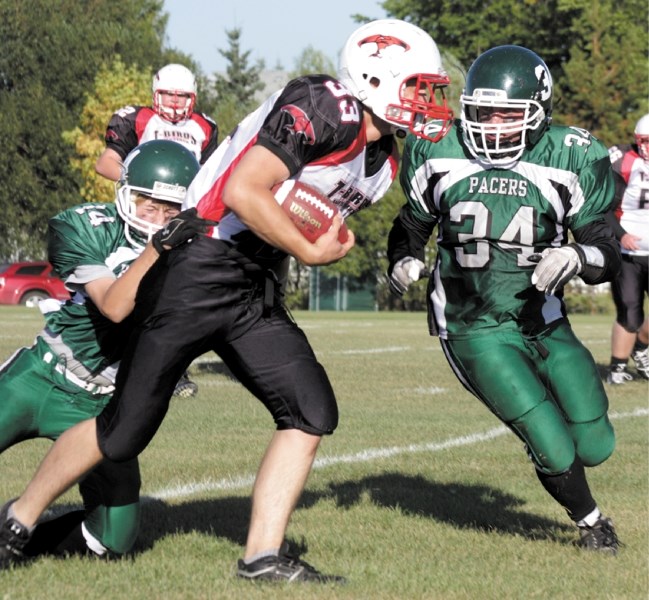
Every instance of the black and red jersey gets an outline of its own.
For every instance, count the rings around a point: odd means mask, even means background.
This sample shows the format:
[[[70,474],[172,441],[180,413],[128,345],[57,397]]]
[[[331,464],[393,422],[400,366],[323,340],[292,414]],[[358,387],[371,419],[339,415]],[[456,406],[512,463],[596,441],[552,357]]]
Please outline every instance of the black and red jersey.
[[[114,113],[107,127],[105,137],[106,147],[110,148],[117,152],[123,160],[133,148],[142,143],[153,140],[163,139],[178,142],[193,152],[199,162],[203,164],[215,150],[218,145],[218,127],[212,119],[203,113],[194,112],[189,119],[176,123],[166,120],[156,113],[151,107],[137,106],[126,106]]]
[[[638,153],[635,145],[629,144],[614,146],[609,149],[609,154],[616,180],[616,205],[615,214],[623,231],[641,238],[637,243],[640,249],[632,251],[621,247],[623,253],[641,256],[649,256],[649,161],[645,161]],[[616,237],[621,237],[620,231],[616,231]]]
[[[398,153],[392,136],[385,136],[375,143],[367,144],[362,104],[338,81],[326,75],[298,77],[267,99],[257,110],[247,116],[221,145],[200,170],[189,189],[184,208],[196,207],[202,217],[220,222],[211,235],[215,238],[229,240],[247,227],[232,213],[227,213],[221,199],[222,191],[231,172],[249,148],[256,144],[262,145],[276,155],[287,165],[291,177],[317,189],[333,201],[345,217],[358,211],[379,200],[388,190],[397,173]]]

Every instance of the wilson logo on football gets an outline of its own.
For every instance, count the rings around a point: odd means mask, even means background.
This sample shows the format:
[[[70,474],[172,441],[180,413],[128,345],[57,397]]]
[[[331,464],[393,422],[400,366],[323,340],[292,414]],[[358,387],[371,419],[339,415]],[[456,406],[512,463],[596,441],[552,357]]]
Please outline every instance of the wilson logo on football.
[[[293,214],[294,214],[298,217],[303,221],[318,229],[322,229],[322,222],[312,216],[308,210],[299,205],[295,202],[291,200],[289,210]]]

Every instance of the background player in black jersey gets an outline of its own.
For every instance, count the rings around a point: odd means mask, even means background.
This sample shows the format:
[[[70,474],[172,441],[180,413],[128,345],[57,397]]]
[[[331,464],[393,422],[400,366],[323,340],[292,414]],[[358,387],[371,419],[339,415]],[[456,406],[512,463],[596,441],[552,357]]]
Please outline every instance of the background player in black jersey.
[[[610,147],[609,153],[616,180],[616,198],[615,211],[609,214],[610,224],[620,244],[622,259],[620,272],[611,284],[612,294],[616,309],[616,320],[613,326],[611,342],[611,359],[606,381],[610,384],[622,384],[632,379],[632,375],[627,371],[627,362],[632,359],[637,373],[641,378],[649,379],[649,316],[645,316],[644,303],[649,291],[649,113],[637,121],[634,133],[635,143]]]
[[[150,315],[129,342],[113,401],[100,417],[80,425],[58,440],[26,492],[12,505],[6,505],[0,518],[0,551],[8,560],[40,513],[80,475],[103,458],[129,460],[145,448],[163,420],[176,378],[197,355],[213,349],[241,382],[267,407],[277,426],[261,464],[253,490],[252,511],[244,558],[238,562],[238,575],[247,579],[337,581],[337,577],[324,575],[286,550],[285,535],[289,520],[305,484],[322,436],[332,434],[338,423],[337,403],[330,382],[301,329],[290,318],[277,294],[276,271],[289,254],[308,265],[327,264],[341,259],[355,245],[353,232],[344,244],[338,241],[341,217],[314,243],[307,242],[278,204],[271,191],[276,184],[293,177],[330,197],[346,217],[382,198],[396,175],[398,158],[394,134],[409,132],[435,140],[444,136],[452,117],[442,93],[448,82],[434,41],[423,30],[400,20],[378,20],[360,27],[349,38],[341,54],[338,80],[324,75],[301,77],[292,81],[241,122],[205,164],[190,189],[186,206],[197,208],[200,216],[220,222],[208,235],[197,238],[182,251],[165,252],[159,265],[144,282],[136,310]]]
[[[589,285],[611,280],[619,268],[619,252],[606,218],[613,201],[613,177],[606,147],[582,128],[551,125],[553,83],[547,65],[533,52],[517,45],[495,47],[479,56],[468,71],[465,89],[461,97],[461,118],[437,145],[410,136],[406,142],[401,180],[407,202],[390,231],[388,253],[392,288],[401,294],[420,276],[426,243],[437,228],[437,259],[428,284],[430,334],[438,335],[445,355],[457,378],[524,442],[539,481],[577,526],[581,547],[616,554],[619,542],[610,519],[602,515],[590,491],[584,468],[602,464],[613,452],[616,438],[608,416],[608,400],[593,357],[571,330],[563,300],[563,286],[577,274]]]
[[[105,149],[96,162],[95,168],[98,173],[111,180],[115,181],[119,180],[122,161],[139,144],[156,139],[173,141],[181,144],[194,154],[199,163],[203,165],[218,145],[218,128],[216,123],[204,113],[194,111],[196,100],[196,82],[194,74],[187,68],[178,64],[168,64],[160,69],[153,77],[152,88],[152,106],[124,106],[114,113],[109,122],[105,135]],[[179,380],[174,390],[174,395],[184,397],[195,396],[199,386],[184,373]]]

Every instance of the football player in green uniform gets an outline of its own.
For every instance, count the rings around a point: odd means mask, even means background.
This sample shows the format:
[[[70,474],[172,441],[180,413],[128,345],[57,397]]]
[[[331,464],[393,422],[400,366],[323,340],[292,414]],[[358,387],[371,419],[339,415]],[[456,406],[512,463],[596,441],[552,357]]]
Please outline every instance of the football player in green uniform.
[[[618,246],[604,217],[613,202],[614,182],[606,147],[588,132],[576,127],[551,126],[552,82],[548,67],[534,52],[519,46],[499,46],[480,55],[469,69],[461,103],[461,117],[446,137],[435,144],[409,136],[404,153],[401,183],[407,200],[389,234],[389,276],[392,289],[400,295],[424,273],[424,247],[437,227],[437,259],[428,284],[430,334],[439,336],[446,357],[457,378],[524,442],[543,487],[566,511],[579,528],[579,546],[615,554],[620,544],[610,519],[602,515],[590,491],[584,470],[604,462],[614,450],[614,432],[607,415],[608,401],[592,355],[575,336],[568,321],[563,300],[563,286],[577,274],[589,285],[611,280],[620,266]]]
[[[74,424],[99,414],[112,395],[118,363],[130,328],[130,318],[139,281],[160,255],[154,246],[164,242],[163,250],[183,242],[194,234],[200,223],[191,214],[179,213],[188,187],[200,167],[191,151],[172,141],[152,141],[139,146],[128,155],[114,204],[88,203],[66,209],[49,221],[48,258],[73,295],[65,304],[51,299],[40,304],[45,316],[45,326],[31,347],[20,349],[0,367],[0,452],[24,440],[35,438],[55,439]],[[32,555],[46,553],[87,553],[101,556],[123,554],[131,548],[138,532],[140,476],[137,459],[121,462],[104,461],[79,483],[85,509],[69,513],[38,525],[25,553]],[[172,221],[173,235],[164,227]]]

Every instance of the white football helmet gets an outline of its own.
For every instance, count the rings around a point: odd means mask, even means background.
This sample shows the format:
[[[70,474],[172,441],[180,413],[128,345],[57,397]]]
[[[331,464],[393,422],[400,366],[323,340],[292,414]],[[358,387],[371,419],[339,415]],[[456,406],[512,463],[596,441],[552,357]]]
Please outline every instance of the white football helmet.
[[[442,66],[440,54],[434,40],[419,27],[401,20],[385,19],[374,21],[360,27],[349,37],[340,55],[338,78],[362,104],[373,112],[376,116],[394,127],[395,132],[401,131],[404,135],[409,131],[420,137],[434,141],[441,139],[447,132],[452,122],[453,114],[447,105],[443,89],[450,84],[448,76]],[[406,87],[414,84],[418,93],[414,99],[406,96]]]
[[[153,95],[153,108],[163,118],[171,122],[176,123],[190,118],[193,112],[196,96],[196,81],[192,72],[185,67],[179,64],[170,64],[163,67],[154,75],[152,87]],[[162,93],[171,94],[182,94],[187,95],[184,105],[177,108],[167,107],[162,104],[161,97]]]
[[[634,132],[635,136],[635,141],[638,148],[638,153],[645,161],[649,161],[649,113],[640,118],[636,125]]]

